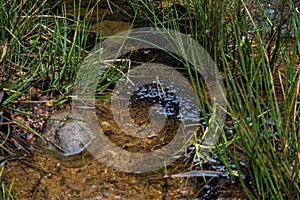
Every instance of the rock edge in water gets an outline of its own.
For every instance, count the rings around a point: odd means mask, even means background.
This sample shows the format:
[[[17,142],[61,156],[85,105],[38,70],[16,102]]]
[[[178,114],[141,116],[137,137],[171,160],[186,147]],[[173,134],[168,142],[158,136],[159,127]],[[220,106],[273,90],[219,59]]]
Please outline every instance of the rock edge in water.
[[[84,152],[88,152],[86,149],[96,137],[88,127],[86,122],[73,118],[72,111],[68,110],[61,110],[53,113],[47,121],[45,126],[43,130],[42,136],[46,138],[47,144],[42,142],[42,148],[49,152],[53,153],[55,157],[62,161],[67,162],[67,165],[72,167],[75,166],[80,166],[79,161],[82,161],[82,157]]]

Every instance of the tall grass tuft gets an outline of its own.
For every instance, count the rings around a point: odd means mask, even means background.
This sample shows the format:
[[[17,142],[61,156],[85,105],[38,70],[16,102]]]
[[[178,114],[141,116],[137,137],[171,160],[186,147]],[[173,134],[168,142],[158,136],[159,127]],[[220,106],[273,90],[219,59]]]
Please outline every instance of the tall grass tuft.
[[[275,8],[268,8],[266,2],[237,0],[219,1],[202,0],[198,1],[189,0],[187,1],[171,1],[171,5],[180,4],[186,8],[185,22],[186,30],[181,29],[183,18],[175,15],[168,15],[168,7],[162,9],[166,11],[162,18],[158,15],[153,6],[144,3],[143,9],[136,5],[136,14],[150,21],[152,26],[162,26],[180,31],[190,30],[188,34],[199,42],[210,54],[213,59],[218,65],[223,77],[227,95],[227,108],[228,116],[236,131],[224,133],[215,153],[223,160],[225,166],[229,166],[229,162],[233,160],[238,170],[240,182],[250,199],[299,199],[299,172],[300,155],[299,150],[299,87],[300,83],[299,68],[299,21],[299,11],[296,10],[294,1],[289,1],[289,5],[279,5]],[[272,13],[275,9],[278,23],[272,23]],[[246,169],[241,166],[242,160],[246,162]],[[286,19],[286,12],[290,14]],[[290,35],[293,28],[294,34]],[[234,172],[228,167],[229,172]]]
[[[51,1],[27,1],[19,3],[19,1],[12,0],[10,1],[1,1],[0,14],[1,19],[0,26],[1,45],[5,50],[1,58],[0,64],[5,74],[2,79],[0,88],[12,93],[11,97],[6,103],[17,99],[22,96],[35,95],[33,94],[28,94],[28,89],[32,87],[38,88],[40,95],[46,95],[51,97],[58,96],[67,96],[71,90],[71,84],[75,77],[78,67],[82,61],[87,52],[85,49],[87,40],[88,20],[89,15],[84,19],[80,18],[78,13],[70,14],[66,15],[66,6],[62,6],[61,15],[57,15],[54,11]],[[57,104],[61,103],[62,99],[56,99]]]
[[[255,185],[249,186],[249,179],[244,179],[240,176],[240,180],[250,199],[298,199],[299,197],[299,124],[298,120],[299,112],[299,62],[299,43],[289,36],[283,36],[283,34],[290,34],[290,30],[285,33],[281,32],[281,26],[277,27],[279,31],[267,31],[268,27],[264,26],[258,31],[259,24],[255,20],[255,16],[251,15],[246,5],[242,1],[242,7],[244,11],[241,16],[238,9],[234,9],[230,17],[231,21],[230,26],[233,31],[233,45],[234,49],[231,53],[225,50],[221,50],[222,60],[222,64],[226,72],[224,75],[228,93],[228,111],[235,124],[236,129],[235,136],[239,137],[232,146],[226,149],[227,154],[234,157],[235,163],[238,167],[239,175],[247,173],[251,178],[251,182]],[[293,2],[290,2],[290,7],[291,17],[288,23],[293,25],[295,33],[295,38],[299,37],[299,19],[298,15],[293,7]],[[241,170],[241,165],[239,160],[241,152],[246,159],[247,167],[247,171]],[[249,35],[249,24],[245,23],[247,18],[250,19],[251,27],[255,27],[254,31]],[[258,2],[259,11],[263,13],[265,11]],[[265,16],[265,20],[268,21],[268,16]]]

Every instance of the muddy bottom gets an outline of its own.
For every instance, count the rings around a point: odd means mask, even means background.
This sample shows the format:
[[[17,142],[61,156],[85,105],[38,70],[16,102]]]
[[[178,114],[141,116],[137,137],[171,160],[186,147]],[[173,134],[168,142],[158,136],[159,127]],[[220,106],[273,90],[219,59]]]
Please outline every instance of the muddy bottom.
[[[119,172],[103,165],[96,160],[89,162],[82,168],[67,168],[61,165],[59,161],[49,154],[45,155],[37,153],[32,162],[24,161],[19,161],[9,162],[5,168],[4,179],[9,181],[9,184],[13,181],[13,193],[17,199],[175,199],[180,198],[189,199],[196,195],[197,187],[197,183],[196,178],[178,178],[174,179],[168,178],[164,178],[163,170],[155,173],[147,174],[134,174]]]
[[[65,168],[59,161],[49,154],[44,154],[36,153],[32,161],[24,160],[9,162],[4,169],[4,173],[3,179],[7,180],[6,184],[13,183],[12,192],[17,199],[128,199],[132,200],[149,199],[163,199],[167,200],[176,199],[247,199],[241,187],[236,184],[232,184],[232,180],[226,178],[206,177],[205,181],[202,177],[171,177],[165,178],[167,173],[173,174],[174,170],[163,169],[152,173],[144,174],[138,174],[119,172],[102,164],[96,160],[88,161],[84,167],[78,168]],[[174,169],[175,165],[170,167]]]
[[[179,199],[246,199],[246,196],[238,182],[234,182],[231,178],[217,175],[218,174],[223,175],[228,172],[205,173],[206,177],[194,175],[188,176],[183,176],[184,172],[196,171],[200,173],[206,170],[212,172],[213,166],[208,164],[204,166],[203,170],[199,168],[199,164],[195,163],[191,153],[189,158],[186,153],[172,164],[162,169],[148,173],[130,173],[122,172],[106,166],[89,154],[80,154],[71,160],[60,158],[54,154],[36,152],[33,157],[22,160],[9,161],[4,169],[3,178],[7,185],[13,183],[12,194],[18,199],[128,199],[132,200],[149,199],[160,199],[164,200]],[[98,114],[98,119],[107,136],[111,141],[128,150],[135,151],[141,151],[149,149],[155,142],[163,146],[168,137],[164,137],[150,138],[148,142],[143,143],[138,139],[131,137],[126,138],[123,131],[121,131],[112,119],[111,112],[107,110],[109,103],[108,99],[96,102],[96,106]],[[145,116],[143,114],[140,118],[134,118],[138,121],[143,120]],[[119,164],[116,159],[114,164]],[[75,164],[80,162],[80,166]]]

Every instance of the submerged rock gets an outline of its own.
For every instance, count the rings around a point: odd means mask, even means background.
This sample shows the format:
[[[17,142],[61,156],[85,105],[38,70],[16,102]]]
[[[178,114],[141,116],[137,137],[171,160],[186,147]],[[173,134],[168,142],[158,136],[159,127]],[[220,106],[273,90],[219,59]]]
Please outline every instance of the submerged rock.
[[[87,148],[95,137],[91,130],[88,127],[86,122],[73,118],[72,112],[68,110],[58,111],[51,115],[49,120],[47,120],[45,128],[43,129],[43,133],[42,135],[48,143],[43,142],[42,145],[44,149],[48,152],[53,153],[55,157],[62,161],[62,164],[69,167],[78,167],[82,165],[82,156],[88,154]]]

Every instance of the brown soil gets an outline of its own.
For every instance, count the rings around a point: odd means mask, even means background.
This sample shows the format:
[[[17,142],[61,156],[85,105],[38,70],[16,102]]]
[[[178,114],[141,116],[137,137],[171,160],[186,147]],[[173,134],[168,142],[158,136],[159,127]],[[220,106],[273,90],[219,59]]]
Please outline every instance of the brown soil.
[[[8,162],[5,168],[2,179],[7,180],[7,184],[13,184],[12,192],[17,199],[164,199],[191,198],[195,193],[197,185],[194,178],[187,179],[181,178],[172,179],[163,178],[163,170],[150,174],[132,174],[120,172],[105,166],[96,160],[89,162],[82,168],[67,168],[61,165],[59,161],[49,154],[44,154],[36,153],[32,161],[21,161]]]

